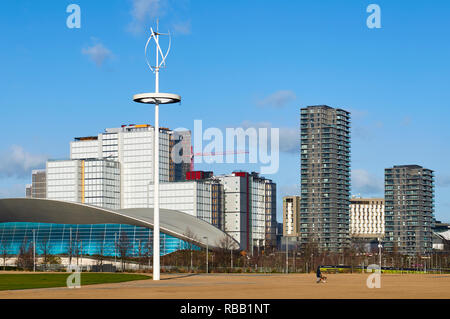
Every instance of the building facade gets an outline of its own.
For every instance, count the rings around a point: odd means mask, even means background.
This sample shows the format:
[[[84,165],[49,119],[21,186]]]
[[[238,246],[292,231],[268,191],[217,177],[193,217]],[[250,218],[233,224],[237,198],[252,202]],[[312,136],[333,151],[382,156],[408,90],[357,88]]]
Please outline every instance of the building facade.
[[[274,247],[276,243],[276,184],[271,181],[260,176],[256,173],[238,172],[234,172],[228,175],[215,176],[214,178],[220,181],[223,186],[224,196],[224,231],[240,243],[242,249],[252,252],[256,248],[270,246]]]
[[[28,184],[27,183],[25,192],[26,198],[32,198],[32,184]]]
[[[283,236],[287,236],[298,237],[300,236],[300,202],[301,196],[287,196],[283,198]]]
[[[108,128],[102,133],[97,136],[77,137],[70,144],[70,161],[54,161],[50,165],[50,169],[62,164],[63,170],[73,178],[65,181],[61,177],[60,182],[56,183],[53,175],[50,187],[51,192],[49,196],[46,194],[35,198],[45,198],[75,201],[111,208],[141,208],[148,207],[148,189],[154,182],[153,172],[154,144],[154,127],[148,124],[138,125],[133,124],[129,125],[123,125],[119,128]],[[183,181],[186,180],[186,173],[190,171],[192,160],[191,131],[172,131],[166,128],[160,128],[160,183]],[[116,182],[112,183],[107,171],[108,167],[101,167],[100,170],[105,170],[105,180],[86,180],[88,184],[84,189],[81,183],[82,160],[91,165],[112,165],[111,162],[116,162],[119,170],[118,176],[120,180],[119,191],[119,200],[116,199]],[[82,188],[86,191],[91,189],[108,193],[92,197],[83,197]],[[33,181],[38,177],[42,181],[42,175],[33,175]],[[48,188],[45,180],[42,184],[45,192]],[[59,185],[65,190],[56,190]],[[114,167],[112,175],[117,175]],[[37,185],[36,192],[42,188]],[[111,195],[111,187],[115,189]],[[99,162],[92,162],[95,158]],[[56,174],[54,169],[51,174]]]
[[[36,257],[43,253],[44,248],[53,255],[80,257],[100,255],[107,256],[118,256],[141,257],[153,255],[153,239],[154,213],[152,209],[131,209],[123,210],[107,209],[74,202],[27,198],[15,198],[13,199],[0,199],[0,247],[3,254],[16,256],[21,251],[36,248]],[[177,211],[161,208],[159,221],[161,238],[160,245],[160,254],[165,255],[181,249],[197,249],[201,247],[218,248],[218,243],[228,235],[212,225],[190,215]],[[230,238],[233,249],[237,249],[239,244]],[[191,236],[184,233],[187,228],[192,230]],[[126,248],[126,252],[120,251],[120,245]]]
[[[355,238],[383,238],[385,233],[384,198],[352,198],[350,201],[350,236]]]
[[[160,141],[160,208],[180,211],[204,221],[229,234],[247,251],[252,251],[256,248],[276,245],[276,184],[260,176],[256,173],[236,172],[228,175],[214,176],[212,172],[190,171],[192,156],[190,140],[191,134],[187,131],[175,133],[167,129],[161,128]],[[149,125],[125,125],[119,128],[110,128],[97,136],[77,137],[70,143],[70,160],[51,160],[46,163],[46,199],[86,204],[111,209],[152,208],[154,203],[153,194],[153,149],[154,128]]]
[[[46,171],[44,170],[33,170],[32,173],[32,198],[44,199],[47,197],[46,190]]]
[[[385,169],[385,250],[410,255],[424,255],[432,252],[432,230],[434,218],[434,175],[433,171],[418,165],[400,165]]]
[[[265,222],[266,226],[265,235],[265,246],[268,247],[273,247],[271,248],[277,247],[277,226],[276,205],[277,207],[276,198],[277,191],[276,184],[272,180],[264,179],[265,189]]]
[[[71,159],[81,159],[96,158],[112,160],[116,161],[120,163],[121,188],[121,208],[133,208],[146,207],[147,203],[147,191],[148,185],[154,182],[153,172],[154,142],[154,127],[148,124],[138,125],[133,124],[131,125],[124,125],[119,128],[109,128],[103,133],[95,137],[87,137],[75,138],[75,141],[71,142]],[[160,128],[160,154],[159,158],[160,162],[160,182],[169,182],[169,130],[164,128]]]
[[[173,182],[186,181],[186,175],[189,171],[193,170],[193,159],[191,140],[191,131],[178,131],[169,131],[169,151],[170,155],[169,160],[169,181]]]
[[[334,108],[324,105],[310,106],[301,109],[301,182],[300,232],[302,244],[307,244],[313,241],[323,250],[332,251],[341,251],[349,245],[349,216],[350,182],[350,113],[342,109]]]
[[[220,190],[220,184],[217,180],[211,179],[205,180],[197,180],[181,182],[165,183],[160,183],[160,207],[162,208],[180,211],[205,221],[222,230],[221,220],[223,215],[223,194]],[[153,207],[154,202],[153,185],[149,185],[149,207]]]
[[[120,165],[117,161],[98,159],[88,159],[84,160],[73,160],[47,161],[47,199],[75,202],[92,205],[100,207],[115,209],[121,208],[120,199]]]

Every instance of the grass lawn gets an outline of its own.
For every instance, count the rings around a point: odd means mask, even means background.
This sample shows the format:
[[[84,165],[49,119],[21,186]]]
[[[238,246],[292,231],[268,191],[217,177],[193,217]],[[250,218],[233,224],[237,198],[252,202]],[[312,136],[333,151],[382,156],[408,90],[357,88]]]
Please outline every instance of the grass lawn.
[[[67,278],[71,273],[66,273],[36,274],[32,273],[28,274],[20,273],[22,274],[0,274],[0,290],[10,290],[27,289],[40,288],[61,287],[65,287]],[[81,273],[81,286],[86,285],[123,282],[129,281],[150,279],[151,277],[145,275],[135,274],[98,273]]]

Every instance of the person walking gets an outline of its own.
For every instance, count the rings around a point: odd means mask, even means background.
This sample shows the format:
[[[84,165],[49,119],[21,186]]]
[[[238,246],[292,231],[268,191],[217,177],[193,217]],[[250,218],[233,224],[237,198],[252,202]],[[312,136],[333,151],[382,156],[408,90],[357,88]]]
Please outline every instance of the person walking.
[[[316,276],[317,278],[316,283],[324,282],[325,283],[327,278],[326,277],[322,275],[321,271],[320,266],[317,267]]]

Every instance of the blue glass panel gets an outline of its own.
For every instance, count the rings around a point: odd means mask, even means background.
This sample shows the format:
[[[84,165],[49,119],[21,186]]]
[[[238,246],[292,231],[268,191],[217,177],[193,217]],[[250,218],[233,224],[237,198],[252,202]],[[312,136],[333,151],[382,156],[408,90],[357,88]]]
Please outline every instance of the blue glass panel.
[[[149,249],[152,256],[153,234],[152,229],[130,225],[108,224],[76,225],[53,224],[43,223],[20,223],[0,223],[0,251],[6,246],[8,250],[8,254],[13,255],[18,254],[21,246],[25,245],[28,247],[33,244],[33,236],[36,241],[36,253],[41,254],[46,242],[50,250],[50,254],[57,255],[68,255],[71,247],[73,256],[77,250],[85,256],[99,254],[103,251],[103,256],[120,256],[116,244],[120,241],[121,237],[126,235],[130,248],[130,256],[138,257],[140,252],[141,256],[146,255]],[[161,232],[160,245],[160,254],[165,255],[189,247],[188,243],[180,239]],[[195,245],[194,250],[201,250]]]

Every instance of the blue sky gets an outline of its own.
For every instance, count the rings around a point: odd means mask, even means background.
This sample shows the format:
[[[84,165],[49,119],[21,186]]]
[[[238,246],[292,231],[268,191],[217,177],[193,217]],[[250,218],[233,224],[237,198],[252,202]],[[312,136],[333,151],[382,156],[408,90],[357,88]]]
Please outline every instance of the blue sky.
[[[69,1],[5,1],[0,12],[1,109],[0,172],[0,197],[24,196],[24,185],[30,182],[30,169],[42,167],[46,158],[68,158],[69,143],[75,136],[96,135],[106,128],[132,123],[153,123],[154,110],[132,102],[132,94],[154,90],[153,74],[146,68],[143,51],[147,35],[145,31],[159,16],[161,29],[173,31],[172,49],[161,77],[161,90],[178,93],[183,97],[182,105],[168,106],[161,110],[161,124],[171,128],[184,127],[193,129],[194,120],[201,119],[204,127],[272,126],[280,128],[282,149],[279,173],[268,176],[278,184],[278,203],[285,194],[298,192],[299,175],[298,132],[300,107],[321,104],[344,108],[352,112],[352,193],[364,196],[383,196],[383,168],[404,164],[419,164],[436,171],[436,219],[450,221],[450,134],[448,128],[450,113],[450,62],[449,21],[450,1],[325,1],[255,1],[146,0],[100,1],[75,0]],[[213,170],[217,173],[228,173],[235,169],[259,170],[256,165],[200,164],[197,169]],[[81,6],[81,29],[68,29],[66,7],[72,2]],[[373,2],[381,7],[381,29],[368,29],[366,7]]]

